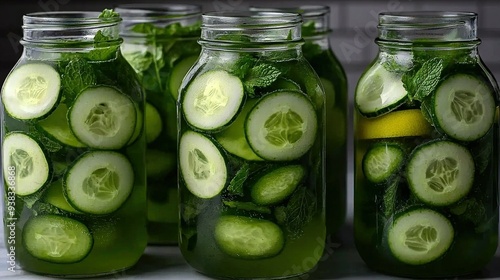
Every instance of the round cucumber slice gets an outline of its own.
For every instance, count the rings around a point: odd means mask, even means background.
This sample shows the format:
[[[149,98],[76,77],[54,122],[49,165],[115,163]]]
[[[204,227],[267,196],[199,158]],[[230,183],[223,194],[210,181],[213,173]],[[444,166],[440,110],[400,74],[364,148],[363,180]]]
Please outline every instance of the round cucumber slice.
[[[75,209],[67,202],[65,196],[64,198],[63,191],[62,180],[57,180],[50,185],[44,193],[44,195],[43,200],[47,203],[51,204],[56,207],[62,210],[72,213],[77,214],[81,214],[81,212]]]
[[[454,230],[452,225],[446,217],[436,211],[428,209],[416,209],[403,214],[396,219],[389,229],[388,238],[389,247],[393,255],[399,260],[404,263],[414,265],[420,265],[428,263],[435,260],[443,255],[450,247],[454,238]]]
[[[38,123],[38,127],[46,134],[51,138],[56,140],[64,145],[78,148],[85,147],[72,133],[67,120],[67,113],[68,109],[66,104],[62,103],[58,105],[55,111],[50,114],[47,118],[43,120]]]
[[[227,169],[225,160],[220,151],[211,140],[199,133],[191,131],[186,131],[181,137],[179,145],[179,161],[181,173],[187,188],[193,195],[202,198],[211,198],[219,194],[225,187],[227,179]]]
[[[75,263],[84,259],[90,252],[93,246],[93,238],[87,227],[82,223],[76,220],[67,217],[54,215],[43,215],[30,218],[26,223],[23,229],[23,242],[26,249],[31,255],[38,259],[54,263]]]
[[[136,107],[133,101],[127,96],[114,88],[103,86],[98,87],[89,87],[80,93],[69,110],[68,116],[71,129],[73,133],[81,142],[90,147],[101,149],[119,149],[126,145],[136,130]]]
[[[262,161],[263,159],[256,155],[251,148],[248,143],[245,134],[244,124],[248,114],[253,107],[257,103],[257,99],[247,99],[246,103],[234,122],[231,125],[221,132],[215,135],[215,137],[219,144],[221,144],[224,149],[230,153],[235,155],[241,158],[252,161]]]
[[[194,79],[188,87],[183,96],[182,111],[187,122],[192,126],[201,130],[210,131],[220,129],[232,122],[240,109],[245,97],[242,83],[238,77],[234,76],[223,70],[213,70],[205,73]]]
[[[184,77],[192,66],[194,65],[198,58],[198,56],[191,56],[186,58],[185,58],[178,63],[174,65],[171,72],[169,82],[169,88],[170,92],[174,98],[176,101],[178,97],[178,92],[181,85]]]
[[[28,120],[41,118],[47,115],[56,105],[59,99],[60,83],[60,74],[50,65],[41,63],[31,63],[22,65],[12,71],[6,79],[2,91],[2,99],[6,112],[14,118],[22,120]]]
[[[367,151],[362,161],[363,170],[365,177],[371,182],[376,184],[385,182],[387,180],[402,167],[404,159],[404,152],[399,145],[391,143],[377,143]]]
[[[251,189],[251,195],[252,201],[259,205],[273,205],[282,201],[291,195],[302,181],[306,175],[306,171],[304,167],[300,165],[292,165],[277,168],[261,177],[258,179]]]
[[[407,177],[410,188],[415,195],[422,201],[430,205],[439,206],[445,206],[453,204],[468,194],[473,185],[475,168],[473,158],[469,151],[464,147],[458,144],[448,141],[436,141],[423,144],[416,148],[411,155],[407,167]]]
[[[293,160],[301,157],[311,148],[315,141],[318,128],[318,121],[314,107],[307,97],[303,93],[296,91],[277,91],[262,97],[249,113],[245,122],[245,132],[247,140],[254,152],[260,157],[268,160],[281,161]]]
[[[438,87],[435,92],[433,100],[433,107],[437,123],[442,130],[449,136],[455,139],[463,141],[473,141],[478,139],[485,135],[493,125],[495,116],[496,106],[493,92],[480,78],[467,74],[454,74],[443,81]]]
[[[145,120],[145,127],[146,139],[147,143],[150,143],[156,140],[161,133],[162,131],[163,126],[161,117],[158,111],[154,106],[149,103],[146,103],[145,110],[146,119]]]
[[[376,64],[369,69],[360,79],[356,88],[355,95],[355,103],[356,107],[361,114],[366,117],[375,117],[389,112],[395,109],[404,103],[406,99],[407,93],[400,78],[397,74],[387,71],[382,64]]]
[[[235,258],[248,259],[259,259],[271,257],[277,255],[282,249],[284,245],[284,235],[279,226],[270,221],[240,216],[229,215],[220,217],[215,228],[215,240],[220,249],[225,253]]]
[[[66,173],[63,182],[63,188],[64,194],[67,200],[75,209],[85,213],[91,214],[102,215],[111,213],[117,210],[128,198],[134,186],[134,171],[131,164],[127,158],[122,154],[110,151],[90,151],[79,157]]]
[[[25,134],[20,132],[11,132],[6,135],[4,139],[2,153],[3,158],[2,163],[4,179],[11,186],[15,187],[16,194],[20,196],[25,196],[33,194],[38,191],[50,181],[51,167],[48,163],[46,153],[40,144],[36,140]]]

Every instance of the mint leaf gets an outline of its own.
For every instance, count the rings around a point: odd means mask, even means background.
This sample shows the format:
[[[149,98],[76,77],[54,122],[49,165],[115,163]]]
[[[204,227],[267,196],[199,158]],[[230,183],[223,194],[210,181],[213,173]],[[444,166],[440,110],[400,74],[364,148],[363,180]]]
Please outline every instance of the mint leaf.
[[[387,57],[383,63],[382,64],[382,65],[387,71],[400,74],[400,73],[404,73],[411,69],[410,68],[410,67],[406,65],[402,65],[397,62],[393,57]]]
[[[449,209],[451,213],[458,216],[460,220],[472,223],[477,226],[478,225],[485,221],[487,217],[486,213],[486,209],[483,203],[477,199],[473,197],[461,201],[456,205]]]
[[[302,186],[297,188],[290,198],[286,206],[279,215],[281,220],[284,220],[284,226],[289,232],[293,239],[299,238],[303,233],[303,229],[312,219],[316,213],[317,203],[315,195],[309,190],[304,186]]]
[[[130,53],[124,54],[127,60],[137,73],[141,74],[142,72],[147,70],[151,65],[153,62],[153,56],[148,52],[138,51]]]
[[[258,205],[252,202],[229,201],[228,201],[223,201],[223,204],[231,208],[234,208],[245,211],[251,211],[258,212],[264,214],[271,214],[271,211],[269,207],[263,206]]]
[[[303,37],[305,37],[312,36],[317,34],[316,29],[315,22],[313,21],[307,21],[302,24],[301,32]]]
[[[152,35],[153,34],[159,30],[154,24],[150,23],[141,23],[134,25],[131,29],[131,31],[138,33],[144,34],[148,34]]]
[[[234,195],[243,196],[244,196],[244,192],[243,185],[244,183],[247,179],[250,173],[250,166],[246,161],[241,167],[233,178],[230,182],[228,188],[228,192]]]
[[[112,9],[104,9],[98,17],[99,18],[116,18],[120,17],[120,15]]]
[[[262,63],[250,69],[245,77],[244,82],[244,86],[247,92],[249,93],[250,97],[253,97],[255,92],[254,89],[256,87],[266,87],[270,85],[278,78],[281,73],[280,70],[273,66],[268,64]]]
[[[383,200],[384,210],[384,214],[387,218],[394,214],[395,210],[397,193],[400,179],[398,178],[397,178],[391,182],[387,187],[384,193]]]
[[[435,127],[435,125],[432,116],[432,101],[429,99],[431,98],[427,98],[422,101],[420,109],[421,109],[421,112],[425,120],[430,124]]]
[[[229,67],[229,72],[237,76],[242,80],[249,71],[255,64],[257,60],[252,56],[248,54],[241,54],[237,61]]]
[[[48,152],[50,152],[54,153],[60,151],[63,147],[62,145],[48,137],[43,133],[32,126],[28,126],[28,134],[33,138],[38,140]]]
[[[423,63],[421,67],[417,70],[413,69],[403,75],[402,80],[404,86],[408,93],[408,97],[410,102],[414,100],[421,101],[426,97],[432,93],[437,85],[440,79],[443,68],[443,59],[435,57]]]
[[[304,56],[306,59],[310,59],[323,53],[323,51],[320,45],[308,41],[306,42],[305,42],[302,48]]]
[[[96,77],[92,67],[86,60],[76,57],[69,61],[69,62],[62,71],[61,78],[61,85],[65,100],[63,101],[67,104],[71,104],[80,92],[89,86],[96,84]]]

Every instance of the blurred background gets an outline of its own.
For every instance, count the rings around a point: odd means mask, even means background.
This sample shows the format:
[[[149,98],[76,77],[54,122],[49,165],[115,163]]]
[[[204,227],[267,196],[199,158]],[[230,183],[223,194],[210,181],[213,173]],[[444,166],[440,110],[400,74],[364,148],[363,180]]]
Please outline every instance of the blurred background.
[[[244,9],[251,5],[257,5],[274,7],[279,6],[297,6],[303,4],[317,4],[330,6],[331,10],[332,43],[334,51],[345,68],[349,81],[349,93],[351,101],[356,83],[364,69],[375,57],[378,49],[374,42],[377,32],[377,17],[380,12],[386,11],[431,10],[462,11],[470,11],[479,13],[478,28],[478,35],[481,39],[480,53],[485,63],[499,80],[500,78],[500,0],[456,0],[452,1],[414,0],[334,0],[326,1],[272,0],[179,0],[175,1],[165,0],[147,0],[142,2],[159,3],[183,3],[198,4],[202,6],[204,11],[214,11]],[[1,0],[0,7],[1,16],[0,21],[0,83],[3,81],[22,53],[22,46],[18,42],[22,35],[22,15],[30,12],[45,11],[74,10],[101,10],[105,8],[111,8],[121,3],[128,3],[141,2],[137,0],[37,0],[26,1],[16,0]],[[348,201],[352,202],[352,187],[350,187]],[[352,176],[349,176],[349,186],[352,186]],[[352,214],[352,206],[347,213]],[[353,163],[348,162],[350,168]]]

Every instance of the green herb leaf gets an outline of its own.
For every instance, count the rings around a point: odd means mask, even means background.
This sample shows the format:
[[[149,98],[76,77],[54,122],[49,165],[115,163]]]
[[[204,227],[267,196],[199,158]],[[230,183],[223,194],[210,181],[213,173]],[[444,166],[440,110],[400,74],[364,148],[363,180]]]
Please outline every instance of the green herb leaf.
[[[80,92],[89,86],[96,85],[96,77],[92,67],[87,61],[79,57],[75,57],[66,65],[62,71],[61,78],[61,84],[65,100],[63,101],[67,104],[71,104]]]
[[[387,186],[387,187],[384,193],[383,199],[384,211],[383,211],[386,218],[388,218],[395,213],[394,209],[395,210],[397,194],[398,189],[400,180],[399,177],[395,179]]]
[[[313,20],[305,22],[302,25],[301,32],[303,37],[312,36],[316,34],[317,33],[316,30],[315,21],[311,21]]]
[[[120,17],[120,15],[112,9],[104,9],[98,17],[99,18],[115,18]]]
[[[303,229],[312,219],[316,213],[317,203],[316,198],[313,193],[303,186],[297,188],[290,198],[290,199],[282,213],[280,213],[282,220],[285,216],[284,221],[285,227],[289,232],[293,239],[299,238],[303,233]]]
[[[244,82],[245,89],[249,93],[250,97],[253,97],[255,92],[254,89],[256,87],[265,87],[269,86],[278,78],[281,73],[280,70],[273,66],[268,64],[262,63],[250,69],[245,77]]]
[[[305,58],[309,60],[316,56],[317,56],[323,53],[322,47],[318,45],[318,44],[307,41],[303,46],[302,48],[303,52]]]
[[[410,70],[410,68],[408,65],[404,65],[400,64],[392,57],[387,57],[385,61],[382,64],[382,65],[387,71],[400,74],[404,73]]]
[[[38,130],[33,126],[29,126],[28,129],[28,134],[35,139],[36,139],[41,142],[44,148],[49,152],[55,153],[56,152],[60,151],[63,147],[62,145],[55,141],[49,138],[43,133]]]
[[[147,70],[151,65],[153,62],[153,58],[151,54],[152,53],[141,51],[138,51],[130,53],[124,54],[127,60],[137,73],[143,74],[142,73],[142,72]]]
[[[472,197],[461,201],[454,206],[455,207],[450,208],[450,212],[455,215],[459,216],[462,221],[470,222],[477,226],[485,221],[487,217],[486,213],[486,209],[483,203],[474,197]]]
[[[206,208],[209,206],[209,201],[204,199],[199,198],[192,195],[189,195],[180,206],[181,206],[182,212],[181,210],[183,220],[187,223],[191,222],[194,219]]]
[[[435,126],[432,116],[432,101],[429,99],[431,98],[427,98],[422,101],[420,109],[421,109],[422,116],[427,120],[427,122],[433,126]]]
[[[252,202],[229,201],[228,201],[223,201],[223,204],[231,208],[234,208],[245,211],[251,211],[258,212],[264,214],[271,214],[271,211],[269,207],[263,206],[258,205]]]
[[[234,195],[243,196],[244,196],[244,192],[243,185],[247,179],[250,173],[250,166],[246,161],[241,167],[233,178],[230,182],[228,188],[228,192]]]
[[[145,34],[153,34],[157,28],[154,24],[150,23],[141,23],[134,25],[131,29],[131,31],[138,33]]]
[[[421,101],[426,97],[432,93],[437,85],[440,79],[443,68],[443,59],[435,57],[423,63],[421,67],[417,71],[415,68],[407,72],[403,75],[402,80],[404,86],[408,93],[408,97],[410,101],[416,100]]]

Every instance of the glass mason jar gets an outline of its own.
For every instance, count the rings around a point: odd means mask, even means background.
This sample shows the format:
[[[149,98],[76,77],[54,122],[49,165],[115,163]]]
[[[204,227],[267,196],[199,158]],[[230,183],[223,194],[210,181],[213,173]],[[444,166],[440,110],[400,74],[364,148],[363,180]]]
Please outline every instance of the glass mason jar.
[[[305,5],[297,7],[285,8],[251,7],[252,11],[273,11],[296,12],[301,14],[303,19],[302,33],[305,43],[302,48],[304,57],[308,60],[320,78],[326,95],[326,120],[331,123],[326,128],[326,218],[327,234],[332,235],[336,234],[345,221],[346,210],[347,174],[347,79],[343,68],[333,51],[330,44],[329,37],[331,33],[330,24],[330,10],[328,6]]]
[[[176,101],[178,94],[178,89],[184,76],[199,56],[201,46],[196,42],[200,35],[201,7],[193,5],[161,4],[130,4],[119,6],[116,10],[123,18],[121,34],[124,39],[122,50],[124,56],[137,72],[142,83],[146,96],[146,123],[145,130],[147,144],[146,157],[148,209],[148,232],[150,244],[167,244],[174,245],[178,243],[178,223],[177,164],[176,156],[177,140],[177,128]]]
[[[91,12],[56,12],[27,14],[23,19],[23,54],[4,82],[1,93],[2,107],[2,165],[5,187],[4,202],[5,243],[13,266],[15,261],[24,270],[46,275],[72,277],[101,275],[115,273],[133,266],[143,253],[147,242],[146,221],[145,140],[142,132],[144,97],[135,73],[120,53],[119,25],[121,18],[109,9],[100,14]]]
[[[368,266],[385,273],[409,277],[449,277],[478,272],[491,258],[497,249],[498,225],[498,114],[498,87],[493,77],[481,60],[477,48],[480,41],[476,36],[477,15],[473,13],[435,12],[380,13],[378,43],[380,50],[378,56],[361,77],[355,93],[355,191],[354,230],[357,249]]]
[[[321,257],[325,240],[324,207],[324,109],[325,97],[319,78],[302,54],[301,19],[298,14],[284,13],[221,12],[204,14],[202,18],[201,51],[199,59],[183,80],[178,101],[179,137],[179,178],[181,210],[180,235],[180,247],[183,255],[189,264],[201,273],[221,278],[280,278],[303,274],[313,268]]]

